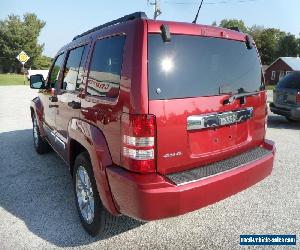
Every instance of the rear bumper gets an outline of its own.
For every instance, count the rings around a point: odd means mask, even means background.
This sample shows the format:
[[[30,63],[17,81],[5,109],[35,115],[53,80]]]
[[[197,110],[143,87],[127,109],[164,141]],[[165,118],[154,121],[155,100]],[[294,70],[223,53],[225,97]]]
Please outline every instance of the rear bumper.
[[[284,108],[276,106],[275,105],[274,103],[270,103],[270,110],[275,114],[281,115],[287,117],[298,120],[300,120],[300,108],[290,108],[292,109]]]
[[[223,173],[201,180],[177,186],[165,177],[158,174],[139,174],[131,173],[119,167],[112,166],[107,169],[107,173],[110,186],[116,206],[120,213],[142,220],[153,220],[176,216],[204,207],[228,197],[253,185],[263,179],[271,173],[273,166],[275,147],[273,142],[266,140],[262,147],[269,149],[271,153],[257,160]]]

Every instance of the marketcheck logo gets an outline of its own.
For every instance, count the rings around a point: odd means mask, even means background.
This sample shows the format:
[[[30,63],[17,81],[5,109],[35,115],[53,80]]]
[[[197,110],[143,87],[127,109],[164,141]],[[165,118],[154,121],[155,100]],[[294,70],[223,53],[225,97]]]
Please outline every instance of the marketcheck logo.
[[[296,245],[296,235],[240,235],[240,245]]]

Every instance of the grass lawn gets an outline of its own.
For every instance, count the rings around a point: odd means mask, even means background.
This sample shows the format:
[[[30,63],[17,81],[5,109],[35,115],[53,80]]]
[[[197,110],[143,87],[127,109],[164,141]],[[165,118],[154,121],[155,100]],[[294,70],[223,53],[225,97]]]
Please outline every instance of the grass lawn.
[[[24,83],[24,79],[22,74],[0,74],[0,86],[11,85],[23,85]],[[27,79],[26,77],[25,84],[27,85],[29,84]]]

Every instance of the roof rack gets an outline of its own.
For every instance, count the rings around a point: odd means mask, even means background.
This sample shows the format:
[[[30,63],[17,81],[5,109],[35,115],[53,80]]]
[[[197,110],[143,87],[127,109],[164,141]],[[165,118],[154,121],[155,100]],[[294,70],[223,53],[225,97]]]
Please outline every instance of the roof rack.
[[[148,18],[146,14],[143,12],[134,12],[136,13],[129,14],[117,19],[106,23],[102,25],[98,26],[83,33],[74,37],[73,40],[73,41],[81,37],[93,32],[104,28],[107,27],[120,23],[136,19],[146,19]]]
[[[230,27],[228,27],[228,29],[233,30],[239,32],[240,32],[242,31],[238,28],[240,27],[234,26]]]

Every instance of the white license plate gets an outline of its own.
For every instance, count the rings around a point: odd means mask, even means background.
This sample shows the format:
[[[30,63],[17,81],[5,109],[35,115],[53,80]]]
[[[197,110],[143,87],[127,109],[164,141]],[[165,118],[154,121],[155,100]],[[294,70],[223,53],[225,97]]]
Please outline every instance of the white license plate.
[[[283,95],[278,95],[277,100],[278,102],[282,102],[284,98]]]

